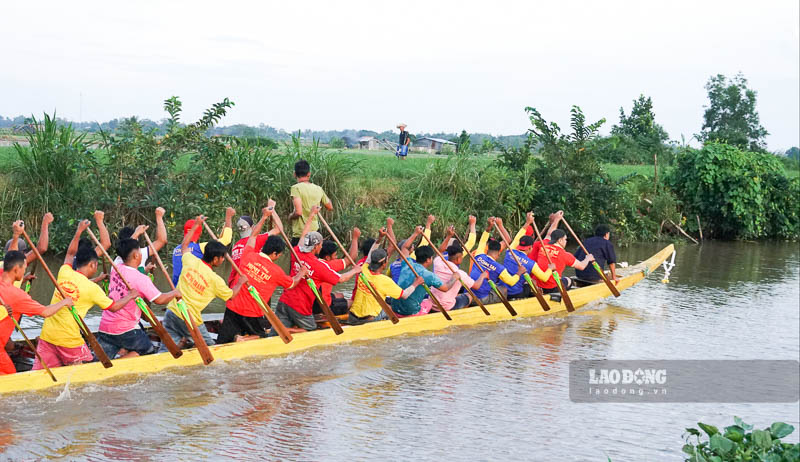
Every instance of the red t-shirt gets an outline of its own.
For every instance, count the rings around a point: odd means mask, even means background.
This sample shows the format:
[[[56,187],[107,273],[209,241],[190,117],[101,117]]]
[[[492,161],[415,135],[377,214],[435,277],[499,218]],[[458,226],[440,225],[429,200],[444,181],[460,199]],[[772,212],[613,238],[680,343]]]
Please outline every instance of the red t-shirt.
[[[232,248],[230,253],[232,259],[235,264],[239,265],[249,237],[246,237],[239,240]],[[269,236],[269,233],[263,233],[256,236],[255,251],[260,252]],[[238,273],[232,268],[228,281],[228,285],[232,288],[238,278],[237,275]]]
[[[292,254],[290,266],[290,275],[294,276],[300,269],[300,264],[303,264],[309,271],[309,275],[318,288],[324,283],[326,283],[334,285],[338,283],[340,278],[339,274],[333,271],[321,260],[312,253],[304,253],[300,252],[299,247],[295,245],[294,249],[301,261],[299,264]],[[296,310],[301,315],[308,316],[312,314],[312,309],[315,297],[313,292],[306,282],[302,282],[293,288],[285,290],[279,300],[281,302]]]
[[[330,261],[320,260],[327,265],[329,269],[337,273],[341,271],[345,268],[347,264],[344,259],[339,259]],[[331,295],[334,284],[322,283],[321,286],[321,293],[323,298],[329,306],[332,300]]]
[[[12,312],[12,316],[19,322],[22,314],[30,316],[41,315],[43,311],[46,307],[35,301],[23,290],[0,280],[0,288],[3,300],[6,304],[6,310]],[[14,324],[9,317],[4,317],[0,322],[0,348],[4,347],[8,340],[14,328]]]
[[[247,283],[255,288],[264,303],[268,305],[275,289],[279,285],[286,288],[291,286],[293,279],[286,275],[284,271],[267,257],[251,247],[245,247],[244,251],[240,256],[240,269],[247,277]],[[227,302],[226,306],[234,312],[243,316],[254,317],[260,317],[265,314],[249,292],[248,288],[244,287],[232,299]],[[238,281],[238,274],[234,279]]]
[[[573,266],[576,260],[574,256],[558,245],[552,244],[547,244],[546,248],[553,263],[556,267],[556,271],[561,275],[566,266]],[[536,281],[538,286],[545,289],[551,289],[557,286],[555,279],[552,276],[548,281],[543,282],[538,279]],[[544,249],[540,249],[539,255],[537,259],[537,263],[540,268],[548,268],[548,260],[545,254]]]
[[[535,261],[538,260],[538,256],[540,252],[542,244],[542,242],[537,239],[536,239],[531,249],[531,251],[527,254],[528,258]],[[544,240],[545,243],[549,243],[549,240],[545,239]]]

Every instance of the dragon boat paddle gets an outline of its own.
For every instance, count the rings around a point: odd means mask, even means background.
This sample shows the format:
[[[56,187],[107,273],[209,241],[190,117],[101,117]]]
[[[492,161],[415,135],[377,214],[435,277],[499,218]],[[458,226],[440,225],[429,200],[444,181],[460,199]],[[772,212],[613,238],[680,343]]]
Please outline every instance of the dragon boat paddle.
[[[38,260],[34,260],[31,264],[29,268],[29,272],[28,274],[32,276],[35,276],[36,266],[38,262]],[[31,289],[33,280],[29,279],[26,283],[24,291],[29,294]]]
[[[381,307],[384,312],[394,325],[400,321],[397,316],[386,302],[385,299],[380,296],[364,275],[363,273],[358,275],[360,282],[362,282]],[[349,254],[338,238],[333,232],[326,220],[321,215],[317,215],[319,219],[333,239],[339,247],[351,265],[356,266],[355,262]],[[384,239],[385,242],[388,239]]]
[[[182,298],[176,300],[176,305],[194,342],[195,346],[205,365],[211,364],[214,358],[208,346],[189,312],[188,308]],[[150,250],[150,254],[154,256],[157,265],[164,275],[172,290],[175,290],[176,288],[159,255],[156,251],[148,235],[144,233],[145,238],[148,244]]]
[[[288,330],[274,313],[267,305],[260,296],[256,288],[249,284],[248,285],[248,291],[252,297],[263,311],[266,318],[275,329],[282,340],[287,344],[293,340],[291,334]],[[229,253],[226,250],[225,257],[240,277],[244,276],[240,268],[233,260]],[[216,236],[204,221],[204,224],[212,239],[217,240]]]
[[[98,342],[95,336],[88,327],[83,319],[77,312],[73,306],[70,306],[69,309],[74,319],[85,336],[89,345],[97,358],[105,368],[109,368],[113,366],[111,361]],[[22,232],[23,236],[35,254],[38,260],[59,293],[63,300],[67,295],[59,284],[51,271],[44,261],[38,250],[33,244],[26,231],[23,228]]]
[[[544,311],[549,311],[550,308],[539,289],[532,279],[528,271],[524,272],[524,278],[529,285],[536,298]],[[511,243],[508,242],[503,234],[500,230],[499,226],[496,221],[494,225],[508,249],[508,251],[512,256],[516,263],[518,268],[523,267],[517,255],[511,247]]]
[[[568,312],[573,312],[575,308],[567,292],[563,287],[561,283],[561,278],[558,272],[554,268],[552,273],[564,303]],[[550,257],[549,252],[542,238],[535,221],[532,224],[537,237],[541,245],[549,264],[554,266]]]
[[[517,316],[517,312],[515,310],[511,305],[508,300],[506,296],[502,294],[502,293],[496,285],[491,279],[486,280],[494,292],[500,298],[501,302],[506,308],[512,316]],[[482,272],[486,271],[480,263],[478,263],[474,256],[470,252],[466,252],[473,263]],[[454,236],[461,246],[466,249],[466,247],[463,241],[458,234],[454,232]]]
[[[179,358],[183,354],[170,335],[166,331],[162,324],[141,297],[134,299],[137,306],[145,316],[147,320],[151,325],[156,333],[165,345],[174,358]],[[120,271],[104,248],[102,254],[108,261],[113,269],[118,275],[129,291],[133,289],[127,280]],[[98,240],[91,229],[87,229],[88,234],[93,241],[102,249]],[[108,277],[110,278],[110,273]]]
[[[7,310],[8,317],[10,317],[17,330],[19,331],[28,345],[33,351],[40,363],[50,376],[53,381],[58,382],[51,370],[44,361],[33,344],[23,330],[20,325],[13,316],[12,312]],[[0,295],[0,305],[9,308],[8,306]]]
[[[477,302],[481,309],[487,316],[491,315],[487,308],[485,306],[477,297],[469,286],[458,276],[456,271],[452,269],[448,261],[441,252],[430,240],[423,232],[423,237],[434,250],[436,254],[440,257],[452,274],[457,275],[457,279],[458,279],[462,286],[472,298]],[[468,250],[463,249],[464,253]]]
[[[413,267],[405,255],[401,251],[396,242],[382,230],[381,234],[386,236],[385,237],[395,250],[400,256],[416,278],[422,278]],[[438,299],[432,293],[429,286],[423,281],[422,285],[435,305],[442,313],[447,320],[451,321],[452,319],[448,312],[443,307]]]
[[[311,277],[307,277],[304,279],[313,293],[332,329],[336,335],[342,334],[343,330],[338,320],[333,312],[325,301],[316,285]],[[275,224],[295,260],[298,264],[302,264],[302,260],[300,260],[282,226],[276,222]]]
[[[614,284],[609,280],[596,261],[592,261],[592,264],[597,273],[600,275],[603,281],[615,297],[620,297],[621,294]],[[576,240],[579,245],[586,255],[589,255],[589,253],[584,246],[579,238],[570,226],[566,220],[562,218],[562,220],[569,231]]]

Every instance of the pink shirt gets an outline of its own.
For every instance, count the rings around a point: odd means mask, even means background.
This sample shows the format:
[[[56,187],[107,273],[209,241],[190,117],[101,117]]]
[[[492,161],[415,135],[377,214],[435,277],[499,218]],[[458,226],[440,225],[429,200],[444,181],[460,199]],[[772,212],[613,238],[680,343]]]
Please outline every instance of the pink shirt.
[[[448,291],[443,292],[435,288],[431,288],[432,293],[437,297],[444,309],[449,311],[455,304],[455,299],[462,287],[461,283],[455,283]],[[447,267],[445,263],[438,255],[434,260],[433,265],[433,272],[441,281],[449,281],[452,277],[452,272]],[[465,272],[461,270],[454,264],[448,261],[447,263],[452,269],[457,271],[462,281],[469,287],[473,285],[475,281]]]
[[[138,324],[141,317],[141,312],[134,299],[117,312],[112,312],[108,310],[103,310],[99,331],[109,334],[118,335],[139,328]],[[147,275],[143,274],[136,269],[123,264],[117,266],[129,284],[141,294],[146,300],[151,301],[159,297],[161,293]],[[109,285],[109,297],[116,301],[127,295],[128,291],[117,272],[112,270]]]

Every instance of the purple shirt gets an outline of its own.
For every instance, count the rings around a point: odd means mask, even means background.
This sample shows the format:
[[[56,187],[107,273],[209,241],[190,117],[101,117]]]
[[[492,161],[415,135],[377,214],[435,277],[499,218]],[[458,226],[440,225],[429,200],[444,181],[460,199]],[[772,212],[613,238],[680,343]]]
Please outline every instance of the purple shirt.
[[[103,310],[99,331],[109,334],[118,335],[139,328],[138,324],[141,317],[141,311],[133,299],[117,312],[112,312],[108,310]],[[136,269],[123,264],[117,266],[124,276],[128,283],[146,299],[151,302],[162,294],[147,275],[143,274]],[[119,300],[127,295],[129,291],[117,273],[112,270],[109,285],[109,297],[114,300]]]

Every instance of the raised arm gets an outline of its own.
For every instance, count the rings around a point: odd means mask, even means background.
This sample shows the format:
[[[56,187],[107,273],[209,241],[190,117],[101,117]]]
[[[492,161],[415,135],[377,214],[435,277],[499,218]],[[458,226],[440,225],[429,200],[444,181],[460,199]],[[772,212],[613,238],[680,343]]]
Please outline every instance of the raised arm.
[[[385,226],[386,233],[395,243],[397,240],[393,230],[394,219],[390,217],[387,217],[386,222],[386,228]],[[390,245],[387,249],[387,261],[391,259],[394,251],[394,247]],[[379,239],[376,239],[376,243],[377,243]]]
[[[468,233],[467,240],[464,244],[464,251],[469,252],[475,245],[477,237],[476,229],[476,225],[477,219],[474,215],[470,215],[468,219]]]
[[[156,239],[153,243],[153,249],[157,252],[167,244],[167,233],[163,217],[165,213],[165,209],[161,207],[157,207],[155,211],[156,223],[156,233],[155,235]]]
[[[202,226],[202,224],[205,220],[204,216],[200,215],[195,218],[195,221],[193,226],[189,232],[185,233],[181,245],[181,253],[185,254],[191,251],[189,247],[192,237],[196,230]]]
[[[455,228],[451,225],[447,227],[444,238],[438,249],[440,253],[444,253],[449,245],[450,241],[453,237],[455,233]]]
[[[421,226],[417,226],[409,237],[405,241],[400,249],[402,251],[404,251],[404,255],[408,255],[410,252],[410,248],[413,244],[419,235],[425,232]]]
[[[24,229],[24,223],[22,220],[18,220],[12,223],[12,237],[10,245],[9,244],[9,251],[15,250],[14,251],[18,250],[18,243]]]
[[[226,246],[230,244],[232,240],[233,235],[232,230],[232,218],[236,215],[236,210],[231,207],[227,207],[225,214],[225,220],[222,232],[218,237],[219,242]]]
[[[358,261],[359,239],[362,233],[358,227],[354,227],[351,234],[351,243],[349,251],[350,258],[354,261]]]
[[[563,211],[560,210],[550,216],[550,224],[544,239],[549,240],[553,231],[558,228],[559,223],[563,217]]]
[[[54,220],[52,213],[48,212],[43,215],[39,238],[37,244],[37,249],[41,255],[46,253],[49,247],[49,226]],[[32,262],[37,257],[31,252],[27,258],[29,259],[28,263]]]
[[[251,233],[246,243],[246,247],[250,247],[254,248],[256,244],[257,239],[262,229],[264,224],[269,217],[272,213],[274,209],[274,201],[270,200],[267,207],[262,208],[262,215],[258,222],[254,224],[251,230]]]
[[[68,265],[72,265],[74,258],[77,253],[80,238],[83,232],[88,228],[90,224],[89,220],[81,220],[78,224],[75,234],[68,247],[64,260],[64,264]]]
[[[313,206],[310,212],[309,218],[306,222],[298,242],[303,243],[304,238],[310,231],[314,220],[312,219],[320,212],[321,208],[318,204],[317,206]]]
[[[512,240],[509,234],[504,226],[502,219],[497,218],[497,224],[500,231],[501,236],[502,234],[503,244],[507,242],[511,243]]]
[[[104,212],[97,209],[94,213],[95,221],[98,227],[99,232],[99,236],[100,246],[96,247],[95,251],[99,258],[103,259],[103,250],[107,250],[111,246],[111,242],[109,233],[107,228],[104,222]],[[102,249],[100,248],[102,245]]]

